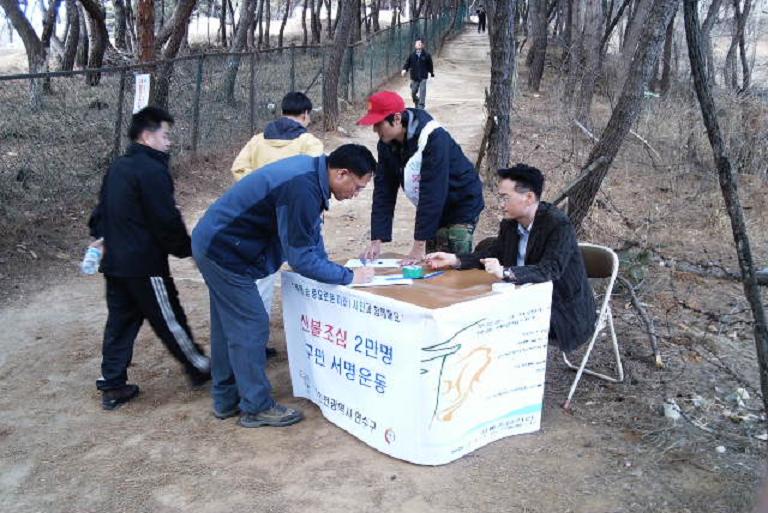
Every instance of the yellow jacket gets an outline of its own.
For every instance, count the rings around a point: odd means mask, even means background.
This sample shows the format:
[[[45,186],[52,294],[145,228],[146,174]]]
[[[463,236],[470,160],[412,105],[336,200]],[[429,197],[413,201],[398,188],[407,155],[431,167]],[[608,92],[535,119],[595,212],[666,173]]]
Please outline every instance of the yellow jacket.
[[[275,161],[301,154],[312,156],[319,156],[323,154],[323,143],[294,121],[281,118],[267,126],[264,133],[257,134],[245,145],[236,158],[231,169],[235,179],[239,180],[251,172]],[[289,124],[291,125],[289,130],[279,130]],[[265,134],[273,136],[265,139]],[[298,136],[296,132],[302,132]],[[301,129],[297,127],[292,125],[298,125]],[[279,139],[274,136],[281,136]]]

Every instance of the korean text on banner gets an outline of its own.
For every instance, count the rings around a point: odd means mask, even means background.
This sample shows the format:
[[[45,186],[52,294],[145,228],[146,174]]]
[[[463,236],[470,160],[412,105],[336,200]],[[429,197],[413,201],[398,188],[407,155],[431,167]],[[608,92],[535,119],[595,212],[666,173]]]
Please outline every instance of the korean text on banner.
[[[538,430],[543,392],[551,295],[551,282],[486,296],[442,309],[431,310],[357,289],[325,285],[289,272],[283,272],[283,310],[291,376],[295,395],[315,402],[327,419],[381,452],[414,463],[432,465],[448,463],[477,448],[506,436]]]

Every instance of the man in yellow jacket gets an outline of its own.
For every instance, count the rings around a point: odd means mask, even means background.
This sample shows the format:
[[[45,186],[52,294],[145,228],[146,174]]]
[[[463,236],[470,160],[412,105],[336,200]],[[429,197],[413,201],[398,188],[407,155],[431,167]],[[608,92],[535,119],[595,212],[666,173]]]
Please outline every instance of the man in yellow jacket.
[[[300,92],[292,92],[285,95],[281,104],[282,117],[268,124],[263,133],[256,134],[239,153],[232,166],[232,172],[237,181],[253,171],[278,160],[302,154],[315,157],[323,154],[323,143],[307,131],[313,106],[311,100],[304,94]]]
[[[281,106],[282,117],[268,124],[263,133],[256,134],[239,153],[232,166],[232,172],[237,181],[249,174],[273,162],[302,154],[316,157],[323,154],[323,142],[308,132],[307,127],[311,121],[312,101],[302,92],[290,92],[283,98]],[[271,315],[272,300],[277,273],[257,280],[258,289],[268,315]],[[275,356],[276,352],[273,348],[267,347],[267,357]]]

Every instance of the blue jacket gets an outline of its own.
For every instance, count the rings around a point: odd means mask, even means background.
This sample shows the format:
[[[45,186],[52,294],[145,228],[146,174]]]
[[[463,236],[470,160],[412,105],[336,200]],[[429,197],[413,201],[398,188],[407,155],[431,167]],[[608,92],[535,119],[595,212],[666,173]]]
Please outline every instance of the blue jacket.
[[[286,260],[295,271],[311,279],[330,284],[349,284],[354,276],[351,270],[330,261],[325,250],[321,234],[322,212],[328,209],[330,194],[326,158],[300,155],[272,163],[238,181],[208,209],[193,231],[192,242],[196,255],[200,253],[227,270],[256,279],[275,273]]]
[[[96,238],[104,237],[105,250],[100,270],[107,276],[127,277],[169,276],[168,254],[183,258],[191,255],[190,239],[174,198],[174,186],[168,166],[169,160],[168,154],[135,142],[130,144],[125,153],[114,161],[103,180],[98,204],[94,210],[89,221],[91,235]]]
[[[438,228],[452,224],[475,223],[484,207],[481,181],[473,165],[466,157],[459,146],[444,128],[439,128],[430,134],[423,155],[420,184],[420,193],[415,221],[414,240],[434,240]],[[422,109],[407,109],[408,114],[406,144],[378,142],[378,167],[374,179],[374,191],[371,218],[371,240],[391,241],[393,216],[399,188],[403,188],[403,169],[409,158],[416,152],[420,130],[433,118]]]

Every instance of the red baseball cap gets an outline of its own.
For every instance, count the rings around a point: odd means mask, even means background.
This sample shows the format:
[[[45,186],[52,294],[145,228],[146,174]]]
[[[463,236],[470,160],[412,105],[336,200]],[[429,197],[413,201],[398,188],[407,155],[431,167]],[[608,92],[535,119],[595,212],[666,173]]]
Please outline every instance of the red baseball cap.
[[[400,113],[406,110],[406,106],[404,100],[398,93],[390,91],[383,91],[373,95],[369,98],[368,111],[366,115],[357,121],[357,124],[366,126],[378,123],[386,118],[391,114]]]

